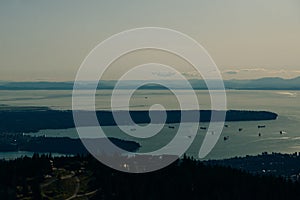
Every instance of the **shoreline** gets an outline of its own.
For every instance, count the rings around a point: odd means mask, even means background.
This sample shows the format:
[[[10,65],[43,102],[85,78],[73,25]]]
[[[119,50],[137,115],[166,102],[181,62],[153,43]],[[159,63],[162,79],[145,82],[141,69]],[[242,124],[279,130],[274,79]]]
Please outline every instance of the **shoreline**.
[[[82,143],[83,141],[80,139],[74,139],[66,137],[42,137],[44,136],[34,137],[30,136],[21,134],[2,134],[2,137],[0,139],[0,152],[17,152],[22,151],[43,153],[47,153],[70,154],[88,154],[88,151]],[[110,142],[122,149],[127,151],[136,152],[141,146],[140,144],[134,141],[124,140],[112,137],[109,137]],[[95,144],[94,143],[100,144],[103,146],[108,143],[107,139],[99,138],[93,139],[83,139],[85,143]]]
[[[17,108],[19,107],[13,107],[10,109],[0,109],[0,133],[32,133],[47,129],[60,129],[75,128],[73,117],[74,114],[78,115],[79,114],[83,117],[90,117],[93,111],[76,111],[72,112],[71,110],[55,110],[44,107],[36,107],[38,108],[30,107],[29,109],[25,107]],[[172,110],[162,111],[156,110],[151,112],[152,115],[160,116],[166,113],[166,119],[165,124],[181,123],[188,122],[211,122],[212,111],[215,114],[216,118],[215,122],[222,121],[222,116],[226,115],[225,122],[250,121],[257,121],[276,120],[279,115],[273,112],[265,111],[230,110],[225,111],[199,110]],[[127,117],[127,112],[123,111],[115,111],[115,112],[103,110],[98,110],[96,113],[99,123],[95,124],[88,120],[83,124],[79,124],[79,126],[97,126],[100,124],[101,126],[130,125],[130,123],[125,120],[117,124],[114,119],[114,115],[116,114],[121,117]],[[162,122],[151,121],[149,115],[149,111],[141,110],[133,110],[129,112],[132,119],[136,124],[146,124],[150,123],[159,124]],[[187,117],[182,121],[181,117],[183,114]],[[197,115],[201,117],[195,119]]]

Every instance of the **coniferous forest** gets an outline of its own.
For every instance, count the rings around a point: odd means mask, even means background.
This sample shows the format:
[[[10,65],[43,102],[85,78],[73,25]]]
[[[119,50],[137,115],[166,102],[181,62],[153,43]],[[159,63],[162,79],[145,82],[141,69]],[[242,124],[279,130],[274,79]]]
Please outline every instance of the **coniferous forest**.
[[[116,171],[100,163],[91,156],[57,157],[54,158],[50,155],[40,155],[36,154],[31,158],[26,157],[13,160],[0,162],[0,199],[105,199],[109,200],[120,199],[124,200],[157,199],[213,199],[217,200],[222,199],[239,199],[244,200],[261,199],[265,200],[270,199],[274,200],[281,199],[299,199],[300,193],[300,183],[278,176],[254,174],[229,167],[204,163],[185,156],[164,169],[154,172],[142,174],[133,174]]]

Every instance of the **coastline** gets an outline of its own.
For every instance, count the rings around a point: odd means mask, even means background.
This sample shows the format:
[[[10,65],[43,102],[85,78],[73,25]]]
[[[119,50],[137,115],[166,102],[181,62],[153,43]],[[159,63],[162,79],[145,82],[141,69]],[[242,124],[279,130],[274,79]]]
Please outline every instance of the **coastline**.
[[[19,108],[12,107],[11,109],[4,109],[0,110],[0,133],[26,133],[35,132],[46,129],[61,129],[74,128],[75,126],[73,118],[73,112],[70,110],[54,110],[44,107],[35,109],[31,107],[29,109],[25,107]],[[201,110],[186,110],[182,111],[178,110],[166,110],[166,124],[190,122],[210,122],[212,112],[218,116],[222,116],[226,113],[226,122],[237,121],[253,121],[272,120],[276,120],[278,116],[276,113],[267,111],[258,111],[236,110],[221,111]],[[116,126],[113,114],[126,117],[127,112],[123,111],[116,111],[113,113],[110,111],[98,110],[96,113],[100,126]],[[149,116],[149,111],[138,110],[129,111],[132,119],[136,124],[159,123],[159,122],[152,122]],[[187,116],[192,116],[199,115],[201,118],[187,117],[186,121],[181,121],[181,116],[183,112]],[[91,111],[74,111],[84,116],[90,116]],[[150,111],[157,116],[164,114],[164,111],[155,110],[157,111]],[[81,126],[98,126],[98,124],[90,123],[89,122]],[[120,125],[129,125],[127,121],[122,121]],[[222,117],[217,117],[216,121],[223,121]]]

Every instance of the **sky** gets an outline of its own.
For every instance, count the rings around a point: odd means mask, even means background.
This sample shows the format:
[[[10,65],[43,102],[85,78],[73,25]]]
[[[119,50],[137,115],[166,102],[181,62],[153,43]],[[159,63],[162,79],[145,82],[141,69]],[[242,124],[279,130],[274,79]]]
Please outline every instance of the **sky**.
[[[300,0],[228,0],[224,1],[208,0],[183,1],[179,0],[158,0],[144,1],[136,0],[128,1],[120,0],[100,1],[64,0],[1,0],[0,5],[0,81],[73,81],[77,71],[87,54],[99,43],[112,35],[128,29],[151,26],[169,28],[182,32],[192,37],[207,50],[219,68],[224,79],[251,79],[263,77],[273,77],[292,78],[300,75]],[[200,76],[189,69],[185,70],[182,65],[183,73],[190,78],[197,78]],[[119,64],[110,74],[114,74],[123,63]],[[114,76],[107,75],[107,79],[114,79]]]

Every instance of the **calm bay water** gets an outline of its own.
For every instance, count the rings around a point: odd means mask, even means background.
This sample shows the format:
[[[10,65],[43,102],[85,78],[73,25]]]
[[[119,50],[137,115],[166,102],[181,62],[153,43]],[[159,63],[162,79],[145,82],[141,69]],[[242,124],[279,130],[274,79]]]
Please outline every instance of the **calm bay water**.
[[[300,152],[300,91],[239,91],[231,90],[227,92],[228,109],[247,110],[262,110],[275,112],[279,114],[279,119],[272,121],[248,122],[232,122],[226,123],[230,127],[224,127],[221,137],[214,149],[205,159],[218,158],[226,158],[235,156],[254,155],[264,152],[282,152],[287,153],[296,152]],[[0,104],[12,106],[47,106],[56,109],[71,109],[71,91],[63,91],[1,91],[0,96]],[[154,104],[161,104],[167,109],[178,109],[179,105],[173,94],[168,91],[162,90],[140,90],[135,92],[130,102],[131,109],[138,110],[148,109]],[[142,144],[140,151],[144,152],[157,149],[168,143],[174,134],[175,129],[171,129],[166,125],[159,134],[149,139],[134,139]],[[59,137],[66,136],[75,138],[78,137],[77,133],[75,129],[67,129],[63,130],[43,130],[33,135],[42,135]],[[96,101],[96,109],[110,109],[110,91],[103,90],[97,92]],[[207,130],[198,130],[194,141],[187,153],[196,157]],[[210,99],[207,91],[196,91],[199,103],[200,109],[210,109]],[[133,139],[133,138],[125,134],[117,127],[105,127],[104,129],[107,135],[125,139]],[[187,100],[190,99],[191,92],[182,90],[178,92]],[[188,132],[190,127],[196,124],[184,124],[185,128]],[[119,94],[119,99],[128,92],[125,90]],[[265,125],[267,128],[258,129],[257,125]],[[209,123],[203,123],[199,125],[206,128]],[[229,140],[223,141],[224,136],[229,136]],[[83,90],[82,97],[84,103],[85,92]],[[192,138],[182,138],[182,140],[188,140]],[[262,137],[257,136],[259,131]],[[94,137],[92,134],[85,137]],[[238,131],[239,127],[244,130]],[[176,128],[180,124],[175,124]],[[279,133],[284,130],[284,134]],[[122,107],[117,109],[123,109]]]

